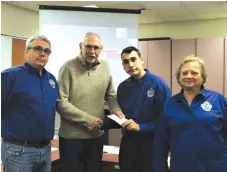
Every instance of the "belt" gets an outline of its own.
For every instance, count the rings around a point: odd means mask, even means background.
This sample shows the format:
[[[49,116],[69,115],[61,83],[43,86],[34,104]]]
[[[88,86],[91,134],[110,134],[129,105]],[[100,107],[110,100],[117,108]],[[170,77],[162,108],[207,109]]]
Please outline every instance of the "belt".
[[[32,141],[21,141],[11,140],[7,140],[3,139],[3,142],[14,144],[24,146],[39,147],[43,147],[48,145],[49,143],[50,145],[50,141],[42,141],[38,142]]]

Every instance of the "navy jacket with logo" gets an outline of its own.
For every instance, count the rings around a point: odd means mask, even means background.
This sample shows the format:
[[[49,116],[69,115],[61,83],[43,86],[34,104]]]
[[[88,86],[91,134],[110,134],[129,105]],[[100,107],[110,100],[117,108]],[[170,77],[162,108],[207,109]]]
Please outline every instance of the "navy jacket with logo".
[[[56,107],[56,102],[58,91],[58,86],[55,77],[44,69],[44,73],[41,78],[37,70],[33,68],[29,63],[25,63],[22,65],[18,66],[4,70],[1,74],[1,134],[2,138],[6,140],[27,141],[48,141],[52,139],[54,134],[54,126]]]
[[[224,96],[217,92],[205,89],[202,87],[200,94],[195,97],[190,106],[184,97],[182,92],[170,98],[164,106],[162,114],[158,123],[154,140],[153,161],[154,172],[168,172],[166,158],[167,160],[168,148],[171,152],[171,157],[170,166],[171,172],[227,172],[227,100]]]
[[[142,132],[154,132],[155,130],[156,122],[161,112],[163,105],[167,99],[172,95],[169,88],[165,81],[159,77],[151,74],[147,69],[145,75],[139,80],[137,80],[132,77],[130,77],[121,83],[118,88],[117,95],[118,101],[123,113],[125,114],[127,119],[132,119],[139,124],[140,130]]]

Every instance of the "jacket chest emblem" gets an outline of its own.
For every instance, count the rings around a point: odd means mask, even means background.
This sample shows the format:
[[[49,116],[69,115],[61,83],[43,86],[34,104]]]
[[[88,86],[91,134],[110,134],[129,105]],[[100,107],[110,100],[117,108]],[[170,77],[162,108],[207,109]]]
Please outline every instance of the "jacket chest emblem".
[[[149,97],[153,97],[155,93],[153,88],[149,88],[147,92],[147,96]]]
[[[51,79],[50,78],[49,82],[52,87],[55,88],[55,82]]]
[[[212,109],[212,105],[207,101],[206,101],[202,104],[201,105],[202,109],[205,111],[210,111]]]

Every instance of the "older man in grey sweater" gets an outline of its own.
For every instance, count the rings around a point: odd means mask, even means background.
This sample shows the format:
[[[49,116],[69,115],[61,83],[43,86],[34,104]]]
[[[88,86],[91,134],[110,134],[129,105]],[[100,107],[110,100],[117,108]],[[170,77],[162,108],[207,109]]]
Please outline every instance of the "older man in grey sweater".
[[[112,79],[107,62],[103,60],[98,59],[102,49],[102,45],[100,36],[94,33],[89,32],[85,36],[84,40],[80,44],[81,55],[68,61],[61,67],[59,75],[59,97],[57,103],[57,110],[61,117],[61,123],[59,133],[59,145],[62,170],[65,172],[80,172],[82,167],[84,172],[101,172],[101,167],[102,157],[103,141],[102,137],[103,131],[99,129],[103,122],[104,114],[104,100],[107,102],[112,112],[119,116],[124,116],[119,107],[116,97],[116,93],[114,89]]]

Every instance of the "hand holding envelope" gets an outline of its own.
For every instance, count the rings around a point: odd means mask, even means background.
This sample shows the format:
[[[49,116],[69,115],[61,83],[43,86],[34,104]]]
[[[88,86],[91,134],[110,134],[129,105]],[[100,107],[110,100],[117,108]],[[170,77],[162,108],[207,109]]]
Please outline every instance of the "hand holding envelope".
[[[113,120],[120,125],[121,125],[128,120],[125,118],[120,118],[116,115],[114,114],[110,114],[112,115],[107,115],[107,117]]]
[[[113,114],[112,115],[108,115],[107,117],[113,120],[120,125],[125,128],[129,131],[140,131],[140,129],[139,124],[138,124],[134,121],[131,119],[129,120],[125,118],[119,118],[117,115]]]

